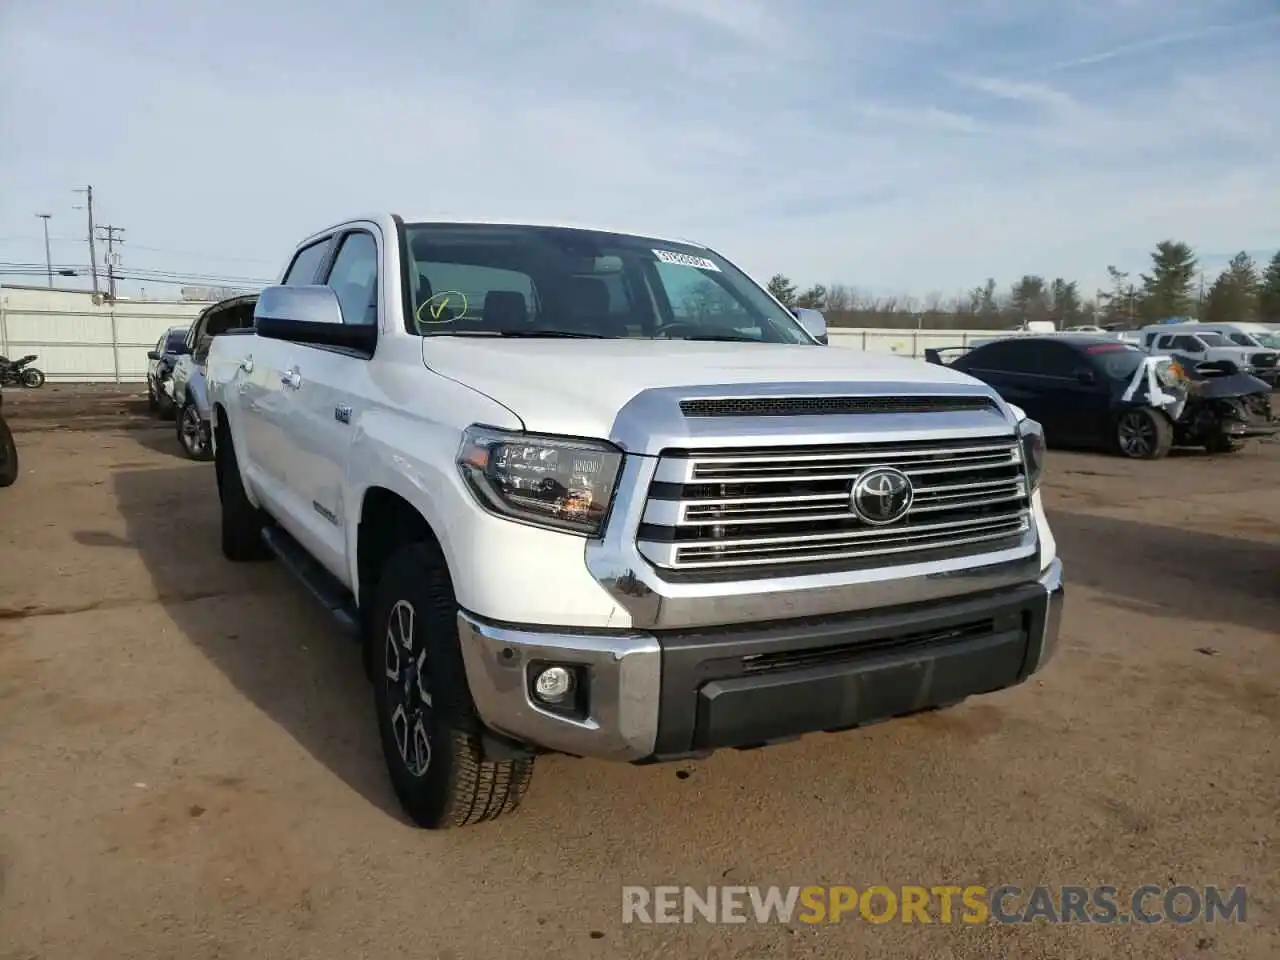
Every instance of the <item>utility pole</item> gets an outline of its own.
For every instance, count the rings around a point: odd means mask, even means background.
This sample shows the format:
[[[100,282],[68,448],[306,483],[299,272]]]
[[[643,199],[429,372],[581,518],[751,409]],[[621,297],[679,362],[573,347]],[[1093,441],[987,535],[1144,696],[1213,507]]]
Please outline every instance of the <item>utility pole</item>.
[[[86,202],[84,206],[87,210],[88,228],[87,234],[92,283],[92,289],[95,296],[99,293],[99,288],[95,244],[95,227],[93,211],[93,195],[92,186],[90,185],[85,188],[75,190],[74,192],[86,194]],[[73,209],[81,209],[78,205]]]
[[[34,214],[43,221],[43,227],[46,259],[47,281],[49,289],[53,287],[53,274],[51,262],[49,231],[49,220],[52,214]]]
[[[124,228],[108,225],[103,225],[98,227],[105,235],[100,238],[105,241],[107,248],[106,258],[108,285],[108,299],[112,301],[116,300],[116,281],[115,268],[118,264],[119,256],[115,251],[115,243],[124,243],[123,238]]]

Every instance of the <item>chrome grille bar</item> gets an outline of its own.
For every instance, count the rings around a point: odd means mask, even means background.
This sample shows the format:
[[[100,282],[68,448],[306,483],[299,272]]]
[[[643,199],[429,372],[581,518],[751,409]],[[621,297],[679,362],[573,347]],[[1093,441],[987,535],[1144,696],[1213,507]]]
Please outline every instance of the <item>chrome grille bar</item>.
[[[1031,531],[1030,498],[1018,443],[1012,435],[987,438],[772,449],[664,452],[657,467],[637,536],[637,548],[653,565],[678,571],[818,563],[874,561],[883,566],[922,562],[932,556],[990,552],[1021,543]],[[885,466],[901,469],[913,483],[914,499],[903,520],[877,527],[861,521],[852,509],[850,489],[863,471]]]

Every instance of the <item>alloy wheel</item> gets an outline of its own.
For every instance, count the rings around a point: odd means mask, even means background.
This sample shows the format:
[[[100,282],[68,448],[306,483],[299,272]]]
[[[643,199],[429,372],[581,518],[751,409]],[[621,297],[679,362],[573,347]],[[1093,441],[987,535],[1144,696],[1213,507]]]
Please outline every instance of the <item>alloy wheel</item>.
[[[1128,456],[1137,458],[1146,456],[1154,449],[1157,441],[1155,427],[1150,418],[1138,411],[1131,411],[1120,420],[1118,431],[1118,438],[1121,449]]]
[[[199,455],[203,453],[204,445],[204,435],[198,411],[193,405],[189,404],[183,409],[181,429],[184,445],[192,455]]]
[[[432,750],[428,731],[432,700],[427,684],[425,646],[415,639],[416,611],[408,601],[399,600],[389,614],[385,637],[385,678],[390,725],[399,754],[407,772],[417,778],[424,777],[430,765]]]

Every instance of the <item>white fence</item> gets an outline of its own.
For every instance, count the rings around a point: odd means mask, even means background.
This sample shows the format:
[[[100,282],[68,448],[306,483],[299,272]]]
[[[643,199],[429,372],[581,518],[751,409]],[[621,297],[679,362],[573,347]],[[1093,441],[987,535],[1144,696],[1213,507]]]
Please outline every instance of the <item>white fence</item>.
[[[163,332],[173,326],[189,324],[207,304],[199,302],[119,301],[114,304],[94,304],[90,295],[79,292],[0,287],[0,355],[15,359],[31,353],[38,356],[36,364],[52,382],[140,382],[146,379],[147,352],[154,348]]]
[[[0,355],[15,358],[34,353],[39,357],[37,364],[52,382],[141,382],[146,378],[147,354],[167,328],[192,322],[206,302],[130,301],[96,305],[88,294],[70,291],[0,287]],[[970,340],[1010,333],[1006,331],[909,330],[874,328],[831,328],[830,343],[838,347],[921,358],[926,347],[966,346]]]

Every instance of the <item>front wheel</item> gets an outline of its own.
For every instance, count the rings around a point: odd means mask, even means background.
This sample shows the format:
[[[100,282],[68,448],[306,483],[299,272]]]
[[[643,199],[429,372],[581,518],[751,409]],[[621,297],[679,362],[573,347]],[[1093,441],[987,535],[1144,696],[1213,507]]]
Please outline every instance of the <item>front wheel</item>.
[[[480,823],[514,811],[528,790],[534,759],[483,760],[479,721],[469,694],[456,625],[457,605],[445,561],[435,545],[415,544],[400,549],[386,563],[377,586],[369,636],[377,718],[385,761],[397,798],[414,823],[426,829],[444,829]]]
[[[1167,416],[1146,406],[1127,410],[1118,420],[1115,439],[1116,448],[1120,454],[1128,458],[1154,460],[1165,457],[1171,448],[1173,439],[1173,427]]]
[[[1240,451],[1245,445],[1246,440],[1223,433],[1217,433],[1206,441],[1205,446],[1207,452],[1211,454],[1232,453]]]
[[[221,548],[225,559],[238,563],[268,560],[272,554],[261,537],[266,519],[263,513],[249,500],[244,488],[232,440],[225,431],[220,434],[215,453],[215,474],[221,510]]]
[[[0,488],[11,486],[17,479],[19,468],[18,454],[13,435],[6,421],[0,416]]]
[[[213,458],[208,427],[201,417],[198,409],[193,401],[188,399],[183,405],[176,421],[176,431],[178,440],[188,458],[199,461],[207,461]]]
[[[32,367],[27,367],[22,370],[20,376],[20,382],[23,387],[34,389],[43,386],[46,381],[45,374],[39,369]]]

